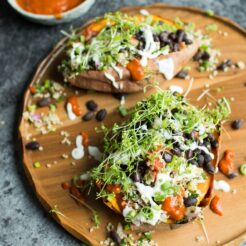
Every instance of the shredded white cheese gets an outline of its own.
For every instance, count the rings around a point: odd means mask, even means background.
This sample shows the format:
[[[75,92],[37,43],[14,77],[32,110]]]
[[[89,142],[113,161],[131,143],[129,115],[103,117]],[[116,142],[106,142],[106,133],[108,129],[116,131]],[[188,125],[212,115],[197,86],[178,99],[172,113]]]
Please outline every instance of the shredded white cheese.
[[[165,77],[167,80],[171,80],[174,76],[174,64],[173,59],[169,57],[169,58],[162,59],[157,61],[157,62],[159,69],[160,73],[162,73]]]
[[[72,110],[72,106],[71,103],[67,103],[66,107],[67,111],[67,113],[69,120],[75,120],[76,119],[76,115],[74,114]]]
[[[103,153],[97,148],[99,147],[93,146],[88,146],[88,151],[90,156],[91,156],[95,159],[99,161],[101,161],[103,156]]]

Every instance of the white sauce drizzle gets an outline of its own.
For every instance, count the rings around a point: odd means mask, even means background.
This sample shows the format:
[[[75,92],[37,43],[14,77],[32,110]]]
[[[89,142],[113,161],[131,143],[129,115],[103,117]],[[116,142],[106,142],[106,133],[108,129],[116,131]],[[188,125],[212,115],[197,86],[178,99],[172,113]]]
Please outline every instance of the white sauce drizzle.
[[[216,190],[220,190],[224,192],[229,192],[231,189],[230,185],[225,181],[223,180],[217,180],[219,181],[214,180],[214,189]]]
[[[71,103],[67,103],[66,108],[67,109],[67,113],[69,120],[73,120],[72,121],[76,119],[76,115],[74,114],[72,110],[72,106]]]
[[[123,70],[114,64],[111,64],[112,68],[116,71],[120,79],[124,78],[123,77]]]
[[[140,61],[140,63],[143,67],[147,66],[148,62],[148,58],[149,58],[153,59],[153,55],[152,53],[157,50],[157,45],[154,41],[153,36],[152,27],[148,25],[144,29],[140,29],[143,31],[143,35],[146,43],[145,45],[145,49],[143,51],[139,50],[138,51],[139,53],[142,57]]]
[[[82,142],[83,140],[82,135],[78,135],[76,138],[76,148],[73,149],[71,154],[73,158],[73,159],[78,160],[83,158],[84,156],[84,145],[83,147]]]
[[[168,88],[173,92],[179,92],[177,93],[182,94],[183,92],[183,88],[179,86],[175,85],[172,85]]]
[[[169,58],[162,59],[157,61],[157,62],[159,69],[160,73],[162,73],[165,77],[167,80],[171,80],[174,76],[174,64],[173,59],[169,57]]]
[[[142,9],[139,11],[141,15],[148,16],[151,14],[145,9]]]
[[[76,42],[78,43],[74,43],[73,42],[72,47],[69,52],[70,58],[71,67],[75,68],[79,68],[78,67],[81,62],[82,57],[82,53],[84,49],[84,45],[82,43]]]
[[[99,147],[93,146],[88,146],[88,151],[90,156],[91,156],[95,159],[99,161],[101,161],[103,156],[103,153],[97,148]]]
[[[195,142],[191,144],[190,147],[191,150],[199,149],[203,151],[207,154],[210,155],[213,160],[214,158],[214,157],[213,153],[209,152],[209,150],[204,146],[200,146]]]
[[[114,88],[119,89],[119,85],[116,81],[114,77],[110,74],[106,72],[104,74],[106,78],[112,82],[113,87],[116,87]]]

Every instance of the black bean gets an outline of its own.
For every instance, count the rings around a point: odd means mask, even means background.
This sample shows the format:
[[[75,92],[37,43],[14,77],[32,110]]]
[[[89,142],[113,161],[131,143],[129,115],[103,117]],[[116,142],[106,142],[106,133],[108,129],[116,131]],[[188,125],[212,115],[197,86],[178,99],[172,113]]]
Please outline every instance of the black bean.
[[[176,33],[172,32],[173,33],[169,33],[168,38],[174,41],[176,40]]]
[[[180,29],[176,31],[177,41],[178,43],[182,42],[185,36],[185,32],[182,30]]]
[[[182,40],[184,41],[186,45],[190,45],[194,42],[186,37]]]
[[[198,155],[202,153],[203,152],[199,149],[195,149],[194,152],[194,153]]]
[[[215,136],[213,134],[209,133],[208,136],[209,141],[211,141],[211,142],[215,140]]]
[[[175,108],[171,110],[171,112],[173,115],[179,112],[179,109],[177,108]]]
[[[218,147],[218,145],[219,145],[217,140],[212,140],[211,143],[211,147],[214,149]]]
[[[96,111],[98,106],[95,102],[94,100],[90,100],[86,102],[86,106],[88,110],[92,111]]]
[[[116,231],[112,230],[113,231],[110,231],[109,235],[112,240],[117,244],[115,245],[120,245],[122,240],[121,239],[119,235]]]
[[[198,166],[197,160],[196,162],[193,158],[192,160],[189,160],[188,163],[195,166]]]
[[[50,105],[51,101],[51,99],[49,98],[43,98],[37,101],[37,106],[40,107],[45,107]]]
[[[82,118],[83,121],[88,121],[92,119],[94,115],[95,114],[91,111],[87,112]]]
[[[105,118],[107,113],[106,109],[102,109],[98,111],[96,115],[96,117],[97,121],[101,121]]]
[[[199,51],[194,55],[193,59],[194,61],[198,61],[201,60],[203,53],[204,52]]]
[[[187,159],[191,159],[193,156],[193,152],[190,148],[190,150],[186,151],[186,157]]]
[[[210,142],[206,141],[204,141],[203,145],[208,149],[210,150],[211,149],[211,145]]]
[[[207,163],[211,161],[212,159],[210,155],[209,154],[205,154],[204,157],[204,161]]]
[[[230,179],[233,179],[238,176],[238,174],[233,172],[234,173],[230,173],[229,175],[226,176]]]
[[[213,165],[212,166],[211,162],[205,162],[203,166],[203,168],[206,172],[210,174],[214,174],[215,173],[215,169]]]
[[[184,203],[185,207],[189,207],[194,206],[197,204],[197,199],[191,196],[187,198],[184,198]]]
[[[182,153],[180,149],[176,147],[171,150],[173,154],[179,156],[180,157]]]
[[[162,157],[166,163],[170,163],[171,162],[173,157],[172,154],[169,153],[165,151],[164,152],[162,155]]]
[[[205,51],[205,52],[202,53],[202,55],[201,59],[204,60],[208,60],[210,58],[210,54],[209,53]]]
[[[231,125],[232,129],[236,129],[235,130],[239,129],[243,126],[244,122],[242,119],[236,119],[238,120],[234,120]]]
[[[131,177],[134,182],[141,182],[141,176],[139,172],[138,171],[138,170],[132,174]]]
[[[116,99],[120,100],[124,99],[122,98],[125,97],[129,95],[126,93],[114,93],[113,95]]]
[[[165,31],[164,31],[160,33],[159,36],[159,40],[164,43],[168,42],[169,41],[168,38],[169,33]]]
[[[153,38],[155,42],[159,42],[160,40],[159,41],[159,36],[157,34],[153,34]]]
[[[200,153],[197,157],[197,159],[199,167],[202,167],[204,163],[205,159],[203,155],[201,154]]]
[[[34,141],[27,143],[25,147],[27,148],[25,149],[32,150],[38,150],[40,146],[40,145],[37,141]]]
[[[178,43],[174,43],[173,48],[174,53],[175,52],[179,51],[179,44]]]
[[[179,78],[184,79],[186,78],[188,74],[188,70],[181,70],[181,71],[177,73],[175,77]]]
[[[229,67],[233,64],[232,63],[230,59],[228,59],[224,61],[217,66],[218,71],[219,70],[223,70],[221,71],[225,70],[225,68]]]

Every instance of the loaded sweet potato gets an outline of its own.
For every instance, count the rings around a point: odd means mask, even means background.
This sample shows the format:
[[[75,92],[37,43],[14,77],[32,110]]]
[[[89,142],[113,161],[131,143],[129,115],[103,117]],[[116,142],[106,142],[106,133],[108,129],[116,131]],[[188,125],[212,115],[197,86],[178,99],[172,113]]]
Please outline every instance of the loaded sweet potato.
[[[150,15],[142,15],[130,16],[118,12],[106,14],[103,18],[97,19],[83,28],[82,33],[72,36],[69,41],[66,52],[66,56],[59,68],[63,75],[65,80],[75,86],[82,88],[108,92],[136,92],[142,90],[144,86],[150,83],[157,82],[152,80],[152,76],[161,74],[161,81],[172,79],[195,54],[199,47],[199,42],[197,38],[177,22],[168,20],[158,16]]]
[[[168,90],[154,94],[142,101],[137,103],[129,119],[120,125],[115,124],[111,129],[103,128],[105,136],[103,141],[104,145],[104,157],[99,166],[91,170],[89,174],[91,182],[99,189],[98,196],[103,199],[104,203],[116,212],[122,214],[127,222],[130,222],[138,226],[144,224],[155,225],[162,222],[167,224],[176,223],[186,223],[200,216],[202,212],[202,207],[206,206],[210,201],[215,170],[217,164],[220,141],[220,124],[228,115],[230,111],[226,99],[219,100],[215,109],[199,109],[189,104],[183,96]]]

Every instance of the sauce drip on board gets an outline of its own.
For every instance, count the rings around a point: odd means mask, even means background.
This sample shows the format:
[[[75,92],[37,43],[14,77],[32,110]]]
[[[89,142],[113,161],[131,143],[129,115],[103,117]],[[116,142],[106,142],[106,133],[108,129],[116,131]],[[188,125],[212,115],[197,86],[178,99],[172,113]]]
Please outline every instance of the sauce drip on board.
[[[67,11],[74,8],[83,2],[83,0],[17,0],[18,5],[23,9],[26,11],[36,14],[51,15],[59,14]]]
[[[73,113],[77,116],[81,116],[82,114],[81,108],[80,108],[77,97],[75,96],[71,96],[68,100],[68,102],[72,105],[72,109]]]

